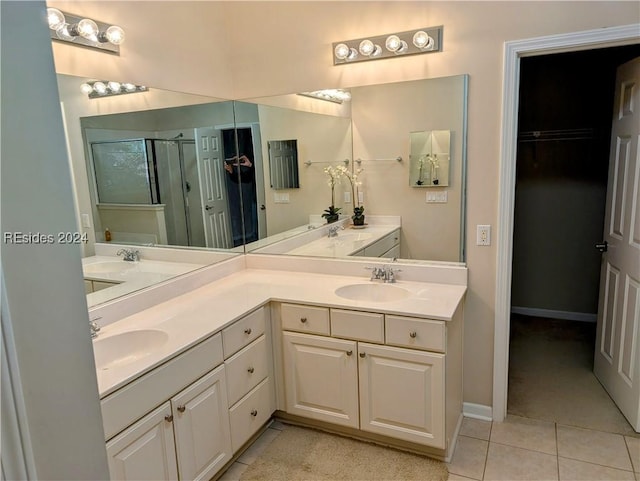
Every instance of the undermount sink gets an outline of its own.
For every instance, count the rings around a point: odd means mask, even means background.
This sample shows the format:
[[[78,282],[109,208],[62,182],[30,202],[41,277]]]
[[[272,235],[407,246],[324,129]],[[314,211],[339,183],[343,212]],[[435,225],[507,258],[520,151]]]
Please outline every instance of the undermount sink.
[[[115,261],[111,262],[107,261],[108,262],[101,262],[89,264],[85,264],[83,267],[84,274],[98,274],[115,273],[124,271],[133,267],[133,264],[122,261],[117,262]]]
[[[343,286],[335,290],[335,294],[340,297],[351,300],[361,301],[382,302],[398,301],[406,298],[410,296],[411,292],[401,287],[388,284],[381,284],[370,283],[366,284],[355,284]]]
[[[137,330],[129,331],[102,338],[98,337],[93,343],[94,355],[97,370],[106,370],[123,366],[129,364],[149,355],[156,349],[161,347],[168,341],[169,337],[167,333],[161,330],[149,329]]]
[[[370,233],[350,233],[346,234],[340,234],[334,238],[336,242],[354,242],[368,240],[374,236]]]

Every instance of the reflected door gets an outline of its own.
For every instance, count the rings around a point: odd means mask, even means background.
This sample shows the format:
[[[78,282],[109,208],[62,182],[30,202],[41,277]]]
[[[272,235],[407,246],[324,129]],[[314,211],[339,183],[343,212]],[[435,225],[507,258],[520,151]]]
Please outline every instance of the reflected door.
[[[604,236],[605,243],[599,248],[604,249],[601,276],[594,368],[595,374],[636,431],[640,431],[640,343],[638,339],[640,328],[640,164],[638,158],[638,142],[640,132],[640,57],[619,68],[616,82],[615,109],[613,123]]]
[[[200,184],[202,205],[202,215],[204,220],[206,247],[217,248],[232,248],[228,198],[224,176],[222,143],[220,133],[212,127],[195,128],[198,175]]]

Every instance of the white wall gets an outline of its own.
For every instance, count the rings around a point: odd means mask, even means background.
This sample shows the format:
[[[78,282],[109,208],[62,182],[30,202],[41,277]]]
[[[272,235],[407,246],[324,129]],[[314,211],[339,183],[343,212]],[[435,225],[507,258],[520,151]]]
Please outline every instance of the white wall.
[[[20,376],[23,385],[17,387],[24,399],[26,433],[30,439],[35,471],[32,479],[53,480],[90,480],[109,479],[95,368],[90,337],[79,247],[55,242],[57,232],[76,231],[73,198],[53,62],[48,32],[43,22],[45,15],[45,2],[3,2],[1,6],[1,73],[2,157],[1,176],[3,241],[1,245],[3,283],[8,299],[2,306],[3,336],[11,335],[16,349],[15,363],[10,366],[13,373]],[[54,235],[54,242],[36,245],[10,244],[3,235],[14,232]],[[6,332],[6,323],[10,324],[12,333]],[[8,452],[3,445],[3,456]]]
[[[491,224],[497,230],[498,176],[504,41],[514,40],[635,23],[639,21],[637,2],[492,2],[359,2],[155,2],[50,2],[55,6],[77,13],[95,13],[99,20],[118,20],[127,30],[128,38],[120,58],[64,45],[55,45],[56,65],[63,73],[123,78],[164,88],[231,98],[249,98],[334,87],[346,87],[465,74],[469,74],[468,200],[467,225],[472,232],[477,224]],[[478,247],[467,241],[467,263],[469,270],[465,334],[465,402],[492,405],[496,246]],[[434,25],[444,25],[444,51],[440,53],[336,66],[332,64],[331,42]],[[180,34],[169,38],[158,34],[157,26],[174,25]]]

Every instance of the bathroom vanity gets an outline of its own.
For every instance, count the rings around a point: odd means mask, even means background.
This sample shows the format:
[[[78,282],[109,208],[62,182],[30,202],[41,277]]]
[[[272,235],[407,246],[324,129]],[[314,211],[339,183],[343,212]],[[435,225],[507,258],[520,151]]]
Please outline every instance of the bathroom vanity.
[[[94,342],[94,348],[111,479],[208,479],[217,475],[259,435],[273,416],[293,423],[310,425],[445,459],[451,456],[462,417],[462,349],[463,301],[466,288],[466,268],[456,265],[403,265],[399,281],[391,285],[368,279],[371,261],[302,259],[250,255],[230,261],[234,271],[214,281],[218,264],[197,272],[201,286],[168,300],[165,293],[190,280],[188,275],[118,302],[127,303],[142,295],[165,300],[124,318],[107,320]]]

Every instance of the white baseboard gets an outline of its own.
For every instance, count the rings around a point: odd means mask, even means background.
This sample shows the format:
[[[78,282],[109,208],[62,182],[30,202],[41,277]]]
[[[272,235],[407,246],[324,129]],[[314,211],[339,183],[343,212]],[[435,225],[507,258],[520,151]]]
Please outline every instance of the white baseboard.
[[[490,406],[464,402],[463,405],[463,414],[465,417],[482,420],[488,421],[492,421],[493,417],[492,411],[492,407]]]
[[[575,312],[555,310],[521,307],[511,306],[511,313],[514,313],[528,316],[567,320],[586,322],[597,322],[597,314],[579,312]]]

